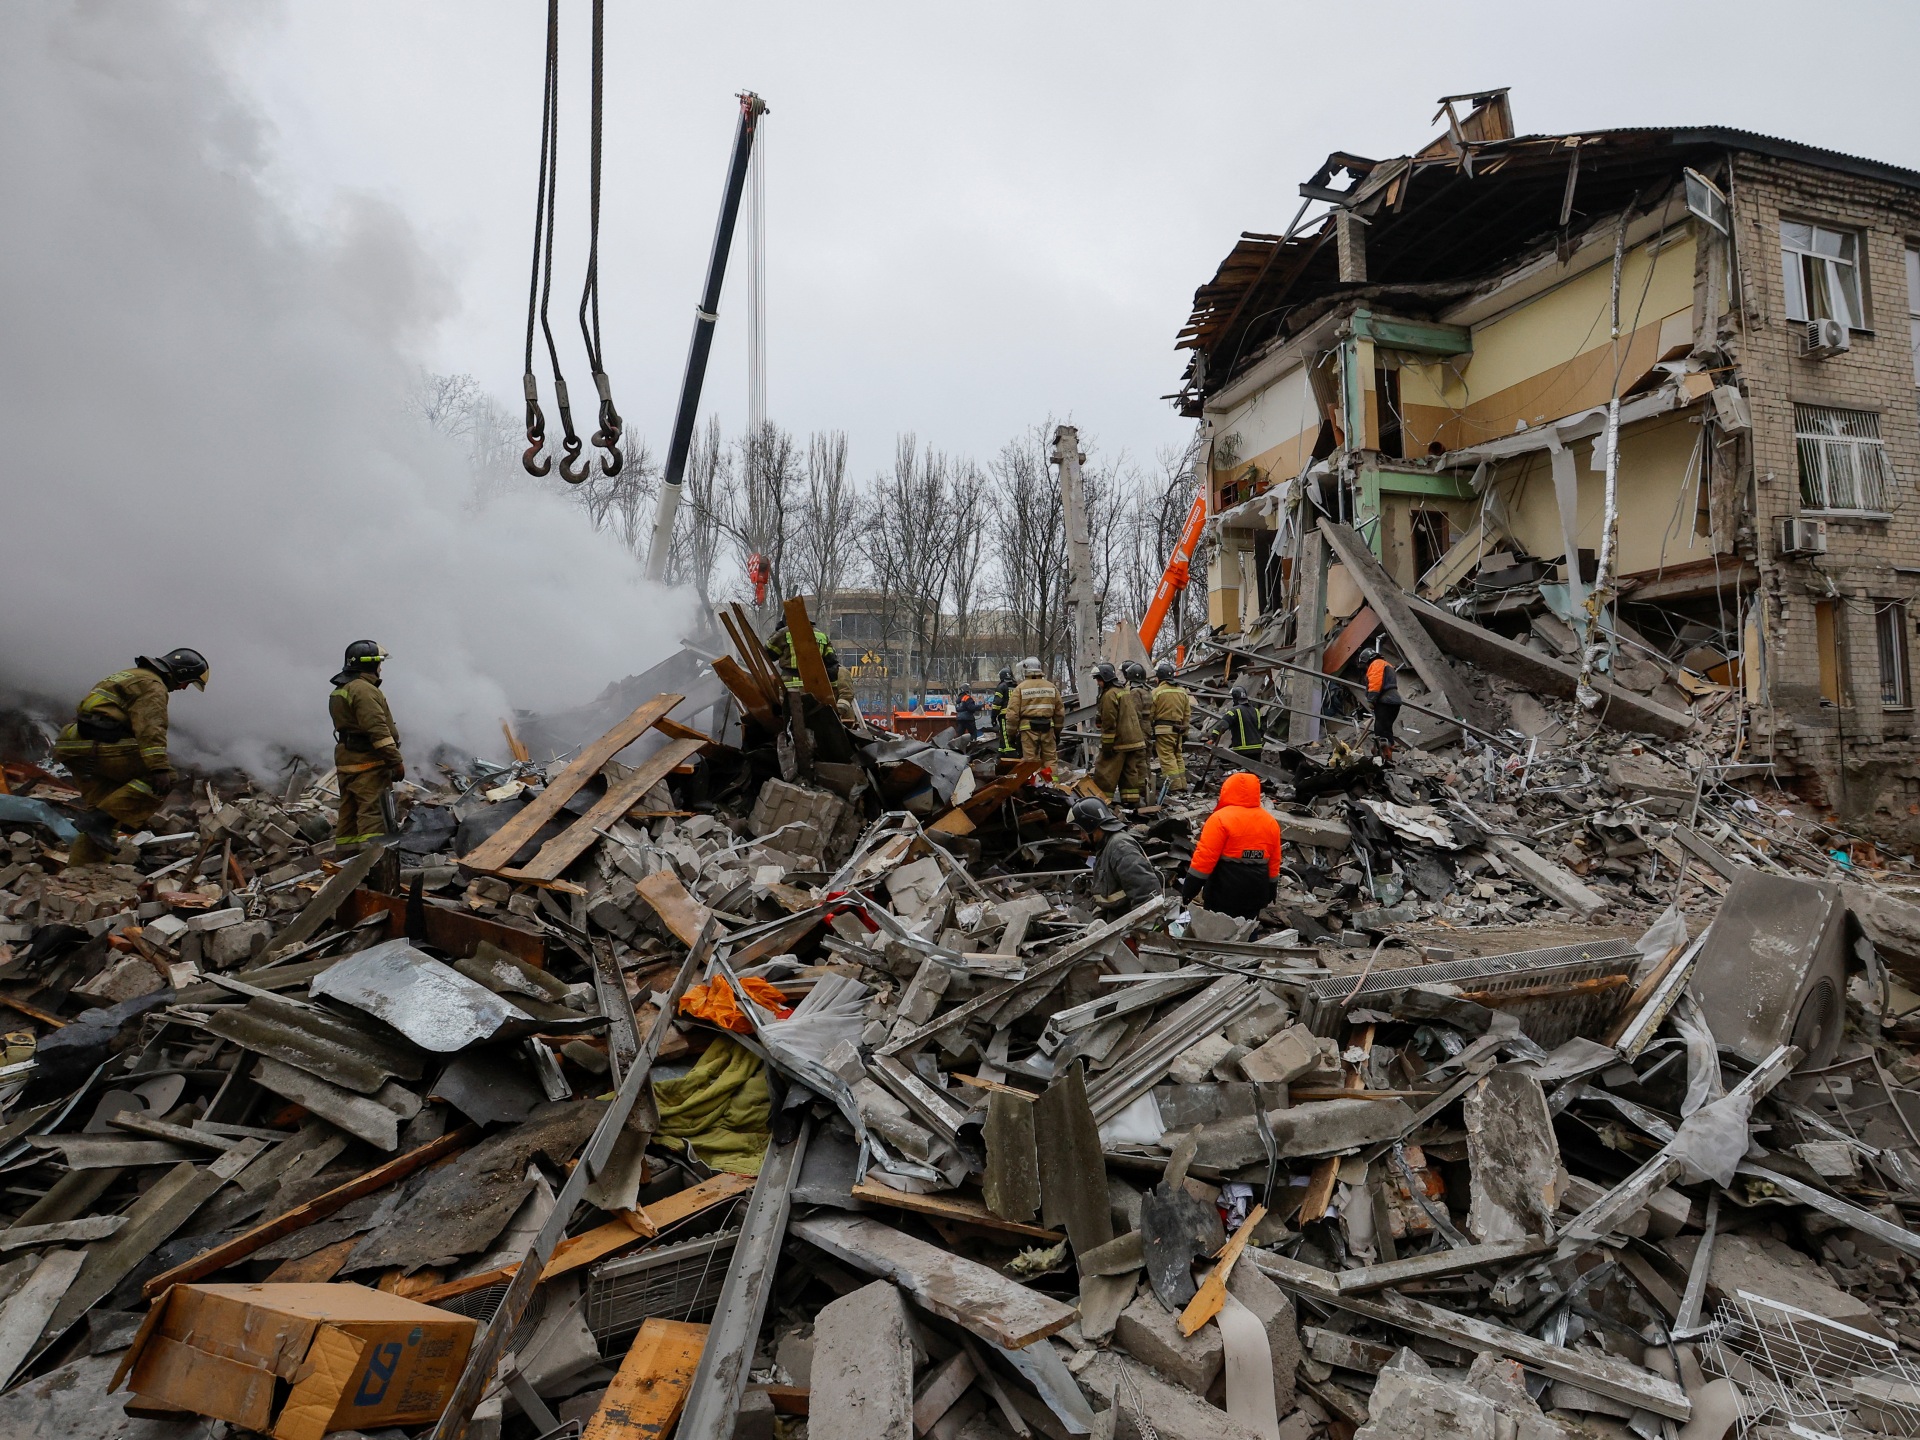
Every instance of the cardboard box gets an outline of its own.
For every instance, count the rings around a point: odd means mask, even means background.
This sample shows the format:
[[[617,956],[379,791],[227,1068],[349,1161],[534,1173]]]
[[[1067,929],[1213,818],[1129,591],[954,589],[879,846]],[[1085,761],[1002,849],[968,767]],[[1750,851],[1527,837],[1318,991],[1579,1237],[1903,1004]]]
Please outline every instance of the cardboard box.
[[[270,1434],[277,1440],[317,1440],[328,1431],[431,1422],[438,1418],[461,1373],[477,1327],[470,1318],[356,1284],[213,1284],[173,1286],[155,1303],[116,1372],[112,1389],[125,1382],[141,1401],[179,1408]]]

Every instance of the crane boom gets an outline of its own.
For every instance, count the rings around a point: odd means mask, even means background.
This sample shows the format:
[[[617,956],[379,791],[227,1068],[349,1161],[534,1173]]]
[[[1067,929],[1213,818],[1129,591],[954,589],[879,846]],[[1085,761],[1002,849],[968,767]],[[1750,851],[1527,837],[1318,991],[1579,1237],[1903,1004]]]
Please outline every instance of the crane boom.
[[[740,117],[709,262],[705,286],[696,309],[696,318],[678,407],[660,489],[647,568],[648,578],[659,581],[665,577],[675,519],[683,491],[683,483],[733,235],[748,174],[748,166],[760,116],[768,110],[764,102],[753,92],[740,93]]]
[[[1189,583],[1189,566],[1203,532],[1206,518],[1206,498],[1204,488],[1194,499],[1184,526],[1139,630],[1141,644],[1150,657],[1158,634],[1175,598]]]

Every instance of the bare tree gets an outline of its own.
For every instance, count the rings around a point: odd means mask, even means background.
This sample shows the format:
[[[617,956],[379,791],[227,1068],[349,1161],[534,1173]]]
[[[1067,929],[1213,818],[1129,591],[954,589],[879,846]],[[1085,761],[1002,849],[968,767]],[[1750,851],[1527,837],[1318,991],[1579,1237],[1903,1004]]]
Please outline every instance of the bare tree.
[[[807,447],[805,489],[799,533],[792,538],[787,547],[787,577],[797,593],[814,595],[817,611],[824,612],[857,571],[858,495],[847,474],[847,436],[842,430],[811,434]]]
[[[989,469],[992,514],[999,548],[994,584],[1020,650],[1039,659],[1046,672],[1055,674],[1066,651],[1066,545],[1062,497],[1046,458],[1053,426],[1050,419],[1007,442]]]

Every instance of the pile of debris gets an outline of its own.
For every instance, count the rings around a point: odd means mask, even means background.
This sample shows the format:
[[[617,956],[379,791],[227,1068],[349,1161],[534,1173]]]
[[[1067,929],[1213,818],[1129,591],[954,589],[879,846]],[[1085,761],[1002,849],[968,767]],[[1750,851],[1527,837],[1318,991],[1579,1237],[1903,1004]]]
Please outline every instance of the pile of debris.
[[[993,743],[899,741],[844,718],[799,611],[796,686],[771,670],[745,613],[726,616],[736,653],[635,678],[583,714],[522,725],[566,763],[470,764],[413,793],[402,834],[350,857],[329,854],[328,776],[275,797],[237,782],[183,790],[113,866],[63,868],[60,775],[9,764],[0,888],[0,1216],[0,1434],[201,1436],[207,1420],[287,1439],[432,1426],[436,1436],[873,1437],[1374,1437],[1569,1433],[1911,1433],[1920,1416],[1918,1065],[1905,1050],[1900,980],[1920,956],[1920,910],[1745,807],[1721,777],[1625,732],[1547,748],[1474,721],[1389,769],[1330,738],[1275,745],[1257,762],[1288,845],[1279,897],[1256,921],[1181,909],[1169,894],[1104,915],[1089,894],[1086,841],[1067,818],[1085,776],[1001,760]],[[1212,799],[1205,784],[1133,816],[1151,857],[1175,880]],[[1191,666],[1195,690],[1260,670],[1259,646]],[[1532,702],[1571,733],[1579,717],[1550,698]]]

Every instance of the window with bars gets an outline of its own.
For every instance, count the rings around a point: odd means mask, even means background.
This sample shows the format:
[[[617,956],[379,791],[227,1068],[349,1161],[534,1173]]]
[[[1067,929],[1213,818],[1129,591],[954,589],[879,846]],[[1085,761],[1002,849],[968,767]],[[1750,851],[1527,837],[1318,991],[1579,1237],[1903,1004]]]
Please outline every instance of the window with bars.
[[[1908,608],[1905,602],[1897,600],[1876,601],[1875,619],[1882,708],[1896,710],[1912,709],[1912,697],[1907,640]]]
[[[1856,234],[1800,221],[1781,221],[1782,262],[1788,317],[1793,320],[1836,319],[1853,329],[1866,328],[1857,261],[1859,242]]]
[[[1876,412],[1795,404],[1795,426],[1803,504],[1812,510],[1887,513],[1891,474]]]

